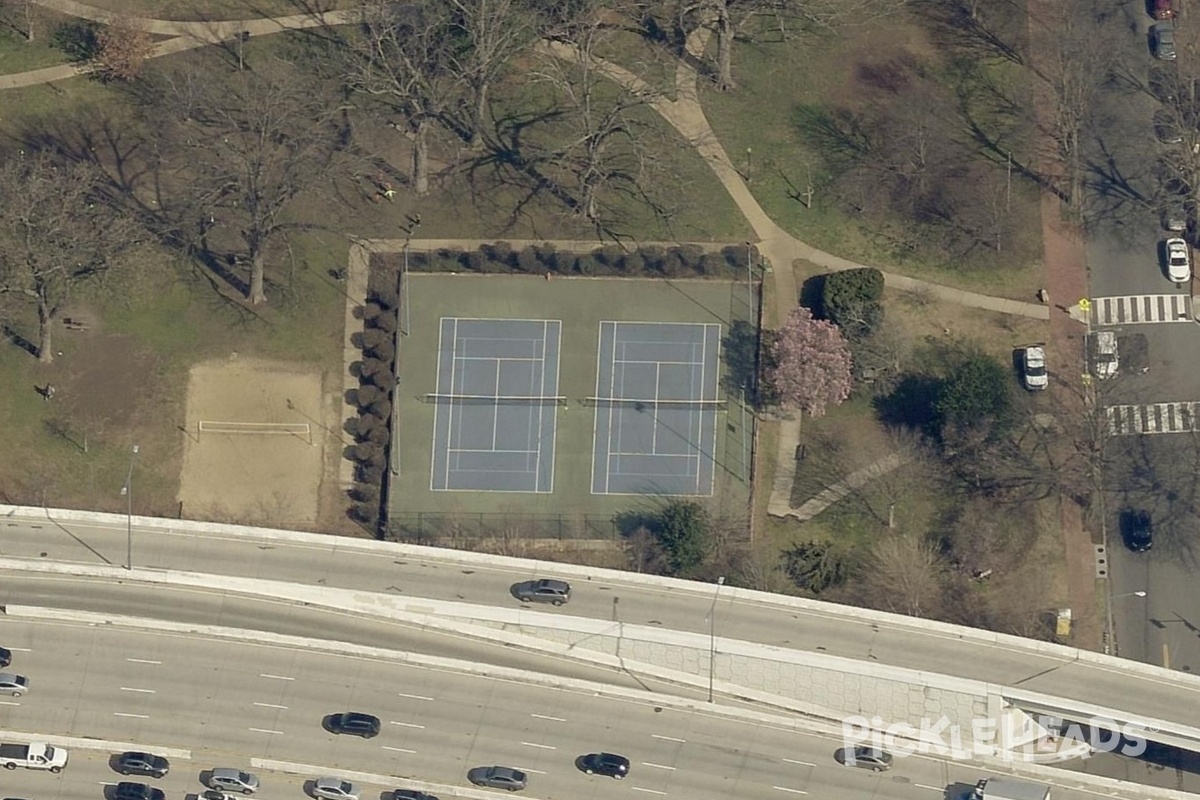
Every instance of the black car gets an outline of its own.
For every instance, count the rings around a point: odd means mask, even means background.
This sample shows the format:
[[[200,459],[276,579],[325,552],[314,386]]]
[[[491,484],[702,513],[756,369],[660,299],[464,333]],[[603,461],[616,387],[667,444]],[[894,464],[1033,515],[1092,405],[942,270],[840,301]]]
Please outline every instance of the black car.
[[[596,774],[608,776],[617,779],[622,779],[628,775],[630,767],[629,759],[620,755],[608,753],[593,753],[584,756],[581,760],[580,765],[583,771],[588,774]]]
[[[128,782],[121,782],[116,785],[113,795],[113,800],[165,800],[165,793],[160,789],[142,783]]]
[[[10,666],[12,659],[12,654],[10,650],[0,647],[0,668],[4,668]]]
[[[122,754],[117,758],[116,771],[123,775],[138,775],[151,776],[155,778],[162,778],[169,772],[169,763],[166,758],[151,754],[140,752],[127,752]]]
[[[421,791],[396,789],[392,792],[391,796],[392,800],[439,800],[439,798],[433,795]]]
[[[326,726],[329,731],[336,734],[353,735],[368,739],[379,735],[381,728],[380,718],[368,714],[356,712],[347,712],[331,715],[326,720]]]
[[[1145,552],[1151,549],[1153,537],[1151,514],[1147,511],[1139,509],[1127,509],[1121,512],[1119,521],[1121,536],[1127,548],[1134,552]]]

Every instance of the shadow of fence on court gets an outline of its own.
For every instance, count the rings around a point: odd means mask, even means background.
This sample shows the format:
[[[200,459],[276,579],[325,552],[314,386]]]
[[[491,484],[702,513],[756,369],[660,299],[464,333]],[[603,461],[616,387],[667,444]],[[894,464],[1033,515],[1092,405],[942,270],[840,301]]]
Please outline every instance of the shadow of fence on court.
[[[602,540],[615,541],[620,538],[617,522],[612,516],[584,514],[530,514],[499,512],[393,512],[389,518],[386,538],[391,541],[419,544],[424,543],[504,538],[514,538],[572,540]]]

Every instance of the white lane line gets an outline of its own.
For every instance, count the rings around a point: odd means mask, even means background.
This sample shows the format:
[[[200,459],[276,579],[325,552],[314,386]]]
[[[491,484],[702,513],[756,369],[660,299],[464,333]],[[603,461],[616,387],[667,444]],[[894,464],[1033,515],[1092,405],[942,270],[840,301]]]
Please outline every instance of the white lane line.
[[[276,735],[283,735],[283,732],[275,730],[255,728],[252,727],[248,729],[253,732]]]
[[[773,788],[780,791],[797,794],[803,795],[807,795],[807,792],[787,787],[778,786],[774,786]]]
[[[423,729],[426,727],[424,725],[395,721],[389,721],[389,724],[405,727],[419,729]]]
[[[14,652],[32,652],[32,648],[12,647],[7,648]]]
[[[260,707],[277,709],[282,710],[286,710],[289,708],[284,705],[273,704],[269,703],[254,702],[253,705]]]
[[[125,691],[131,692],[152,694],[156,693],[156,690],[147,689],[130,687],[120,687],[120,690]]]
[[[410,699],[420,700],[427,701],[433,701],[434,698],[426,696],[417,695],[401,693],[398,693],[398,696]]]
[[[289,681],[293,681],[296,679],[293,677],[276,675],[272,674],[260,673],[259,677],[267,679],[271,679]]]
[[[685,743],[686,740],[679,738],[669,736],[653,734],[652,738],[680,743]]]
[[[567,722],[567,720],[562,718],[552,716],[548,716],[539,714],[531,714],[531,717],[550,721],[563,722]]]
[[[632,787],[634,791],[636,791],[658,795],[665,795],[666,793],[662,791],[655,790],[638,787]]]
[[[557,748],[553,746],[543,744],[527,742],[522,741],[521,743],[522,745],[541,749],[556,750]]]
[[[0,705],[15,706],[20,706],[21,704],[15,701],[0,701]]]
[[[809,762],[803,761],[784,758],[783,761],[787,763],[801,765],[815,768],[816,764]]]
[[[660,765],[655,763],[647,762],[642,762],[642,765],[648,767],[665,770],[672,771],[676,770],[676,768],[672,766]]]
[[[135,663],[155,665],[161,665],[162,661],[142,659],[132,658],[127,658],[126,661],[131,663]]]
[[[416,751],[397,747],[387,746],[382,746],[382,749],[390,751],[399,752],[409,754],[416,754]]]
[[[131,718],[144,719],[149,719],[149,715],[139,714],[135,714],[119,712],[114,712],[115,716]]]
[[[916,783],[915,786],[940,792],[944,792],[946,787],[939,787],[927,785]]]

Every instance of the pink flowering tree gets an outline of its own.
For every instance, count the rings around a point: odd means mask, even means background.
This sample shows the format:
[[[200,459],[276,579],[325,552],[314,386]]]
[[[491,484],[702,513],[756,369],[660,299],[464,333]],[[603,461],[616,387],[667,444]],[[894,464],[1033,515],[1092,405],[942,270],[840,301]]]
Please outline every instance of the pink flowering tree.
[[[833,323],[814,319],[809,309],[797,306],[789,315],[783,327],[777,331],[769,347],[766,382],[776,404],[785,410],[798,409],[812,416],[821,416],[829,405],[838,405],[849,396],[852,386],[852,359],[848,345],[839,329]]]

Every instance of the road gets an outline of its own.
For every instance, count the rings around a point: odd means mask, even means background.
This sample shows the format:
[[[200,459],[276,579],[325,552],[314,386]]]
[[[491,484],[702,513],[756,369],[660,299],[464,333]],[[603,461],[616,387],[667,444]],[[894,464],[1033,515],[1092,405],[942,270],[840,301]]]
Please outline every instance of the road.
[[[1200,693],[1189,685],[1146,678],[1088,662],[958,639],[953,633],[921,631],[906,627],[889,628],[835,608],[812,611],[735,599],[733,591],[695,593],[626,584],[616,579],[575,583],[575,597],[565,609],[544,608],[546,614],[561,613],[656,626],[707,634],[710,608],[717,635],[976,679],[1130,711],[1141,716],[1194,725]],[[467,566],[454,562],[452,552],[422,560],[356,551],[343,540],[316,545],[254,542],[231,537],[134,530],[136,564],[159,569],[185,569],[335,587],[480,604],[517,605],[508,592],[512,583],[540,574],[533,570]],[[45,560],[121,564],[127,539],[122,526],[32,524],[9,520],[0,528],[1,556]],[[58,600],[64,607],[91,608],[94,598],[72,597],[69,593]],[[24,602],[12,593],[21,587],[3,588],[9,602]],[[215,609],[230,601],[212,599]],[[249,613],[235,617],[243,625]]]
[[[716,712],[683,710],[644,700],[541,687],[456,673],[270,646],[205,641],[194,637],[61,623],[4,622],[2,634],[15,651],[13,664],[32,679],[29,694],[0,704],[5,729],[67,735],[190,749],[191,760],[175,759],[169,776],[160,782],[171,798],[199,790],[199,775],[216,766],[240,767],[260,774],[264,800],[300,797],[305,780],[328,774],[368,777],[364,800],[373,800],[385,789],[410,786],[446,792],[464,786],[469,767],[497,763],[525,769],[531,777],[527,796],[549,800],[657,796],[766,798],[800,794],[855,800],[885,795],[894,800],[936,800],[954,782],[963,789],[985,773],[973,766],[921,757],[903,758],[884,776],[840,767],[831,759],[839,740],[779,724],[733,719]],[[21,771],[6,774],[5,796],[97,798],[99,785],[116,781],[105,754],[76,749],[63,776]],[[383,734],[372,740],[332,736],[320,728],[325,714],[352,709],[375,713],[383,723]],[[630,777],[622,782],[583,775],[573,765],[578,755],[598,750],[621,752],[633,760]],[[262,767],[292,765],[290,776]],[[1082,793],[1063,791],[1062,798],[1084,797]]]

